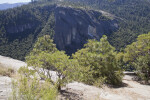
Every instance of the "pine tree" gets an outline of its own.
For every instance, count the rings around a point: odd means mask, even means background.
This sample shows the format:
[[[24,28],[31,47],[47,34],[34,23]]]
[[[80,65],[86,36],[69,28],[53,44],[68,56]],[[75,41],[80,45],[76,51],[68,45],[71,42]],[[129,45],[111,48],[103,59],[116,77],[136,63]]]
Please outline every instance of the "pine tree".
[[[53,40],[51,39],[49,35],[45,35],[45,36],[39,38],[36,43],[33,50],[31,52],[26,58],[26,63],[27,61],[28,66],[33,66],[34,70],[39,74],[41,78],[47,80],[47,79],[51,81],[52,84],[57,84],[58,91],[59,90],[61,90],[61,86],[70,81],[71,79],[72,81],[74,67],[76,66],[71,59],[69,59],[70,57],[66,55],[64,51],[61,51],[57,50],[56,46],[57,45],[53,44]],[[51,77],[50,71],[55,71],[57,76],[57,80],[52,80],[52,75]]]
[[[149,79],[150,81],[150,59],[149,61],[150,57],[150,33],[147,34],[143,34],[138,36],[137,41],[126,47],[124,56],[124,60],[129,63],[132,64],[132,65],[135,69],[137,74],[138,74],[140,78],[145,80],[147,83]]]
[[[118,63],[116,57],[116,55],[115,48],[111,46],[107,40],[107,38],[108,37],[104,36],[100,39],[100,42],[95,40],[89,40],[87,44],[85,44],[85,48],[80,50],[73,55],[73,58],[78,60],[80,66],[79,71],[81,74],[82,79],[80,80],[88,84],[93,84],[97,86],[99,86],[104,82],[112,84],[117,85],[122,83],[122,72],[121,68]]]

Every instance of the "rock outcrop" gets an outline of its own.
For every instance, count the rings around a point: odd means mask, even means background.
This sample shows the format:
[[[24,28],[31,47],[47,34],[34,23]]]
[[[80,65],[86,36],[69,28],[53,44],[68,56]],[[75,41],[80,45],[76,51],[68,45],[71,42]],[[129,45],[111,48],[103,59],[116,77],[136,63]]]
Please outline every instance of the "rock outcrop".
[[[80,9],[77,9],[69,7],[63,7],[57,6],[54,11],[55,11],[55,20],[56,18],[55,33],[54,40],[56,44],[58,49],[63,50],[64,50],[69,54],[73,53],[78,49],[82,48],[85,43],[86,43],[88,39],[100,39],[101,36],[105,34],[112,34],[112,32],[116,31],[118,28],[117,18],[111,16],[105,15],[105,13],[100,11],[96,11],[90,10],[88,11]]]
[[[105,85],[102,86],[102,88],[97,88],[99,87],[92,86],[77,82],[74,82],[66,84],[66,86],[62,88],[62,92],[61,93],[58,97],[58,100],[68,100],[66,99],[73,100],[150,100],[150,86],[148,85],[143,85],[135,81],[133,81],[134,76],[132,74],[134,73],[128,72],[123,72],[126,74],[123,79],[124,86],[122,87],[108,87]],[[8,100],[9,96],[11,96],[12,92],[12,88],[11,84],[12,78],[5,76],[0,76],[0,100]],[[22,66],[26,66],[26,63],[18,60],[14,59],[8,57],[0,56],[0,64],[8,68],[10,67],[16,70]],[[55,73],[52,73],[53,77],[55,78],[57,77]]]
[[[95,39],[99,40],[101,36],[105,34],[106,35],[112,34],[114,32],[119,29],[118,23],[120,19],[106,12],[102,11],[88,10],[81,8],[66,7],[61,5],[53,5],[37,6],[33,7],[30,5],[26,5],[24,6],[4,11],[3,10],[0,14],[0,33],[4,34],[0,36],[0,42],[3,41],[7,40],[4,44],[0,44],[0,54],[2,55],[11,57],[17,59],[24,60],[25,55],[32,49],[33,45],[39,36],[41,36],[45,34],[51,34],[51,26],[50,24],[51,20],[49,20],[52,13],[53,11],[55,18],[54,17],[55,22],[55,28],[54,41],[56,45],[59,50],[65,50],[67,54],[71,55],[73,53],[82,48],[85,43],[86,43],[88,39]],[[9,16],[11,19],[5,17]]]

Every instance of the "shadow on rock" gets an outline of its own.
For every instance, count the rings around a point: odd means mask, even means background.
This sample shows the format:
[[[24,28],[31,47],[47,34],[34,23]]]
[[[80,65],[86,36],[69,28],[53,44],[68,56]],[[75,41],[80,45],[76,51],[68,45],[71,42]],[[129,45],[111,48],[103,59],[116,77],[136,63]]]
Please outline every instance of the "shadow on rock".
[[[62,90],[60,91],[61,99],[59,100],[83,100],[83,97],[82,99],[81,94],[77,94],[66,90]]]

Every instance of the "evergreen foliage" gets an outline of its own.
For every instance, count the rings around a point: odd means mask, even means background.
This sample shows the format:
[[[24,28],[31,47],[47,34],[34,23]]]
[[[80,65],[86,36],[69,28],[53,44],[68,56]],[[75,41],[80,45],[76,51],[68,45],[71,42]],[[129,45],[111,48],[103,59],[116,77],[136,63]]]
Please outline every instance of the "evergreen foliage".
[[[102,10],[110,13],[113,14],[121,19],[121,21],[119,21],[119,29],[118,31],[113,33],[108,36],[108,40],[112,46],[113,45],[117,50],[119,50],[126,47],[126,45],[130,44],[136,40],[137,36],[141,34],[148,33],[150,30],[150,19],[149,21],[150,15],[150,1],[146,0],[64,0],[66,1],[70,1],[70,3],[78,3],[78,5],[80,5],[85,8],[95,9],[98,10]]]
[[[141,34],[146,33],[150,31],[150,26],[149,22],[150,14],[149,15],[150,9],[150,2],[146,0],[124,0],[126,1],[118,0],[68,0],[64,0],[60,2],[58,1],[60,0],[39,0],[36,3],[37,0],[32,0],[35,3],[30,3],[26,5],[12,9],[4,10],[5,11],[0,11],[0,54],[4,56],[8,56],[17,59],[24,60],[24,58],[32,49],[34,44],[38,37],[40,37],[47,34],[51,36],[53,39],[53,31],[48,29],[54,29],[55,23],[53,11],[51,10],[55,5],[56,4],[62,5],[69,6],[81,9],[83,8],[86,10],[103,10],[111,13],[115,15],[121,19],[119,22],[119,30],[116,32],[108,35],[108,40],[112,46],[113,46],[118,50],[119,50],[126,47],[126,45],[130,44],[135,41],[138,35]],[[30,29],[24,29],[24,31],[18,31],[22,25],[30,26],[34,26]],[[12,26],[17,31],[11,30]]]
[[[137,41],[132,43],[132,44],[127,46],[125,50],[125,55],[124,60],[129,63],[132,64],[132,65],[135,69],[137,74],[138,74],[140,78],[145,80],[147,83],[149,79],[150,81],[150,33],[147,34],[143,34],[138,36]]]
[[[116,55],[115,48],[111,46],[107,40],[107,38],[108,37],[104,36],[100,39],[100,42],[99,42],[95,40],[89,40],[87,44],[85,44],[85,48],[82,49],[77,52],[73,55],[73,58],[78,60],[79,64],[79,71],[82,78],[81,77],[81,81],[82,81],[88,84],[93,84],[97,86],[99,86],[104,83],[103,82],[115,85],[121,84],[122,82],[122,76],[123,76],[121,68],[118,63],[116,57]]]
[[[50,71],[56,71],[56,76],[57,74],[58,78],[56,81],[59,91],[64,84],[69,82],[73,76],[73,74],[71,74],[73,71],[75,66],[76,65],[72,63],[73,61],[68,58],[70,57],[66,55],[64,51],[61,51],[57,50],[56,46],[57,45],[53,44],[53,40],[51,39],[49,35],[45,35],[45,36],[39,38],[37,42],[35,44],[34,48],[29,55],[29,56],[26,57],[26,61],[28,65],[29,66],[33,66],[34,70],[36,70],[42,79],[48,79],[53,83],[51,84],[55,84],[55,81],[50,79],[52,79],[52,77]]]
[[[57,90],[54,85],[52,85],[49,81],[41,82],[40,79],[35,76],[35,71],[31,70],[30,71],[27,67],[24,67],[20,68],[18,72],[19,72],[18,78],[17,81],[13,81],[12,88],[13,92],[12,93],[12,98],[10,99],[15,100],[56,100],[57,94]]]
[[[49,9],[55,7],[49,4],[45,5],[40,5],[40,3],[36,3],[35,5],[30,4],[20,7],[8,10],[0,11],[0,54],[4,56],[8,56],[17,59],[24,60],[25,57],[32,49],[37,38],[47,34],[53,36],[54,34],[55,33],[51,31],[53,30],[47,31],[48,26],[50,29],[54,29],[55,22],[54,18],[54,14]]]

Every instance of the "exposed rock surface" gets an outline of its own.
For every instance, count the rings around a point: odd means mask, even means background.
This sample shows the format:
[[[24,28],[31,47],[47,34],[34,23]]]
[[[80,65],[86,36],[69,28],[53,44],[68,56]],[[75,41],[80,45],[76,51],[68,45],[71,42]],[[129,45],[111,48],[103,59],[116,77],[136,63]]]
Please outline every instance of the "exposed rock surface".
[[[27,66],[27,64],[25,62],[14,59],[7,57],[1,56],[0,54],[0,64],[4,66],[2,67],[9,67],[15,69],[13,70],[18,70],[20,67]]]
[[[0,74],[0,100],[9,100],[9,99],[12,94],[12,90],[11,86],[12,82],[12,78],[5,76],[1,76]],[[8,57],[0,56],[0,65],[2,65],[4,67],[11,68],[17,71],[20,67],[25,66],[26,66],[26,63],[18,60],[13,59]]]
[[[63,50],[64,50],[69,54],[73,53],[78,49],[82,48],[83,46],[87,41],[87,39],[99,39],[102,35],[106,34],[110,34],[118,29],[118,25],[117,21],[118,19],[110,14],[103,11],[97,11],[91,10],[87,11],[85,10],[68,7],[64,7],[58,6],[54,9],[56,22],[55,29],[55,33],[54,40],[58,49]]]
[[[110,88],[106,86],[101,87],[103,88],[99,88],[92,86],[91,86],[81,83],[75,82],[67,84],[67,86],[63,88],[61,95],[59,95],[58,100],[66,100],[66,98],[69,98],[69,100],[150,100],[150,86],[148,85],[143,85],[137,82],[132,80],[133,76],[131,74],[133,73],[126,75],[125,76],[123,80],[123,81],[125,85],[122,87],[114,87]],[[11,95],[11,78],[2,76],[0,76],[0,100],[7,100],[8,96]],[[14,69],[18,69],[20,67],[18,66],[26,65],[24,62],[6,57],[0,56],[0,63],[4,65],[6,65],[6,67],[10,67],[10,66],[14,68]]]
[[[11,95],[12,91],[11,87],[11,83],[12,79],[9,77],[4,76],[0,76],[0,100],[8,100],[10,95]]]
[[[101,87],[103,88],[98,88],[93,86],[85,85],[86,84],[76,82],[70,83],[64,88],[64,92],[65,91],[60,98],[64,98],[61,100],[65,100],[66,98],[70,98],[70,100],[146,100],[150,100],[150,86],[146,85],[143,85],[137,82],[132,80],[133,76],[127,75],[126,74],[123,80],[124,84],[126,84],[125,86],[121,87],[115,87],[109,88],[106,86]],[[77,98],[75,99],[74,99],[74,95]],[[65,94],[67,93],[71,95],[69,95]]]
[[[11,34],[13,33],[17,33],[22,32],[26,30],[28,30],[34,27],[34,25],[30,23],[27,24],[15,26],[12,26],[8,27],[7,32]]]
[[[77,51],[77,49],[81,49],[88,39],[97,39],[99,40],[102,35],[107,34],[111,34],[119,29],[118,23],[120,19],[108,13],[103,11],[89,10],[82,9],[62,6],[58,5],[48,5],[41,7],[37,6],[32,8],[30,6],[26,5],[25,4],[26,9],[19,7],[21,8],[16,8],[8,10],[7,11],[7,15],[3,10],[0,16],[3,16],[0,20],[1,23],[4,23],[4,26],[3,31],[4,31],[2,39],[4,42],[4,38],[5,40],[4,44],[0,44],[0,55],[10,56],[11,57],[19,59],[24,60],[24,56],[30,51],[38,37],[43,35],[46,34],[51,34],[50,32],[51,28],[50,21],[52,20],[49,20],[51,14],[53,11],[55,18],[55,29],[54,41],[56,45],[59,50],[65,50],[67,54],[71,54]],[[12,16],[11,21],[9,20],[11,19],[6,19],[4,18],[8,16]],[[15,12],[13,16],[8,13]],[[23,11],[21,10],[23,12],[20,12],[20,9],[25,9]],[[23,51],[18,53],[16,51]],[[32,14],[34,13],[32,12],[38,12],[36,13]]]

